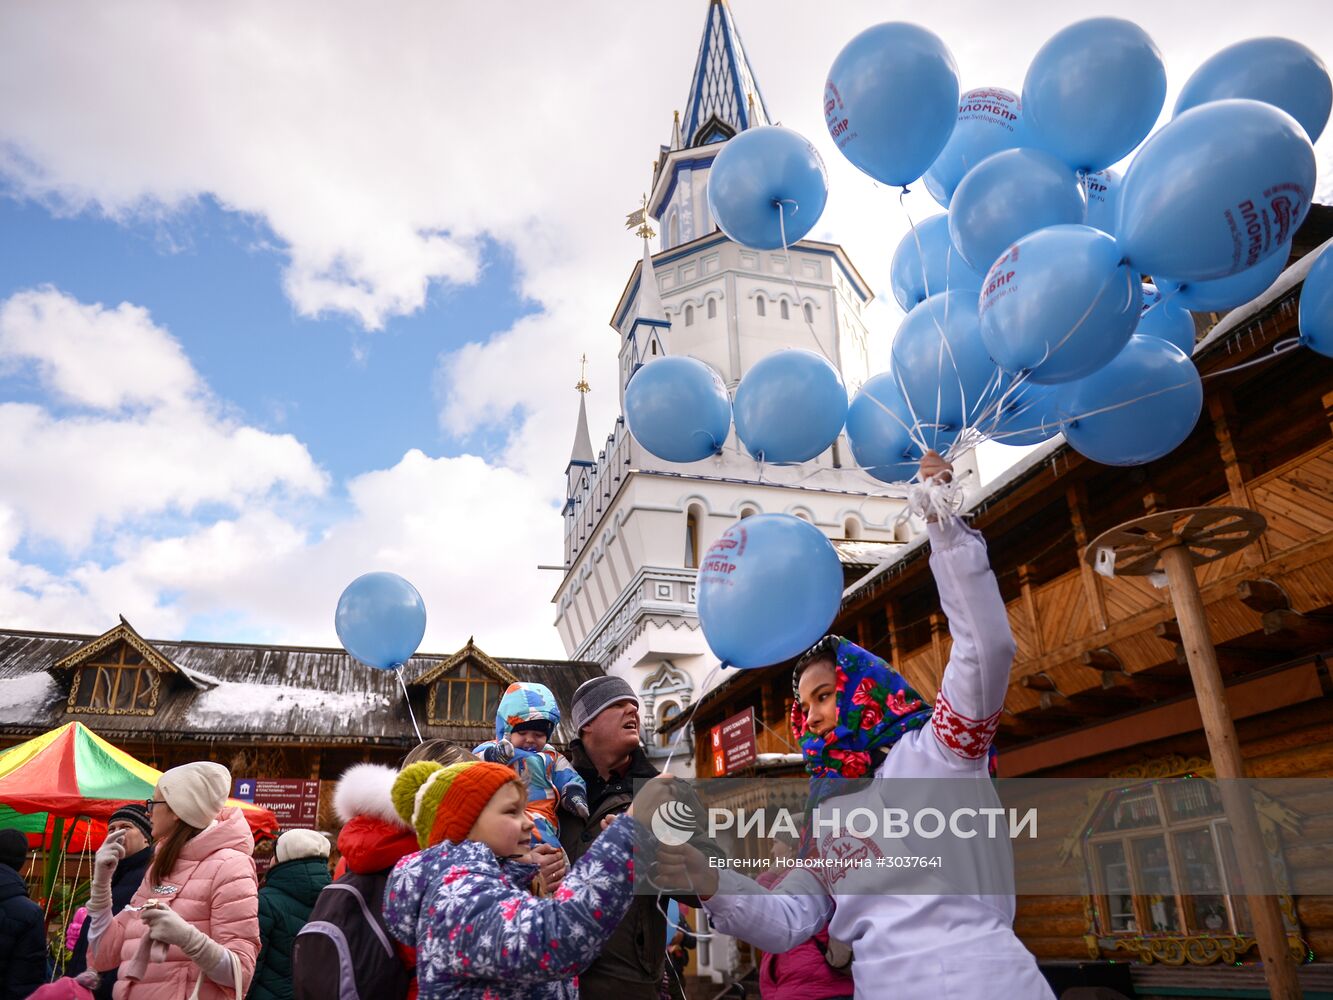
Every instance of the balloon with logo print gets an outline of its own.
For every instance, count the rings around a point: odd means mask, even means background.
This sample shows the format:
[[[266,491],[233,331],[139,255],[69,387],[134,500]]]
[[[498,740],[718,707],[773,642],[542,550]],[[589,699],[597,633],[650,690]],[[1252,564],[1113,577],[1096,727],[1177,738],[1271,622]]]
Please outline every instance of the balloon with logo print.
[[[723,144],[708,174],[708,207],[719,228],[733,241],[755,249],[774,249],[793,244],[807,234],[820,218],[827,199],[827,180],[823,161],[811,143],[796,131],[778,126],[759,126],[743,131]]]
[[[922,452],[914,443],[908,429],[915,424],[901,390],[893,373],[881,373],[867,380],[854,397],[848,409],[846,423],[847,435],[853,458],[859,467],[875,478],[887,483],[907,482],[915,475]]]
[[[1118,355],[1141,317],[1142,288],[1138,274],[1124,264],[1115,240],[1104,232],[1082,225],[1064,225],[1044,228],[1021,238],[991,269],[980,299],[981,336],[993,360],[1009,373],[1027,372],[1033,381],[1044,384],[1068,382],[1090,374]]]
[[[1196,312],[1208,312],[1230,310],[1251,301],[1269,288],[1285,268],[1290,254],[1290,244],[1288,244],[1258,263],[1233,275],[1208,281],[1188,282],[1178,285],[1166,280],[1161,282],[1164,293],[1170,293],[1171,304]]]
[[[1282,110],[1261,102],[1231,99],[1208,103],[1183,112],[1147,140],[1126,171],[1117,208],[1116,237],[1128,260],[1141,272],[1152,274],[1157,281],[1190,282],[1222,278],[1254,266],[1285,246],[1308,213],[1315,184],[1315,153],[1302,127]]]
[[[722,379],[712,367],[694,357],[668,356],[651,360],[633,374],[625,390],[625,417],[630,431],[636,441],[651,454],[666,461],[684,463],[699,461],[716,454],[720,451],[729,433],[732,413],[730,399]]]
[[[1050,151],[1076,170],[1091,171],[1111,166],[1132,151],[1153,127],[1164,103],[1167,78],[1159,49],[1138,24],[1118,18],[1100,17],[1077,22],[1056,33],[1036,54],[1024,80],[1022,99],[1031,144]]]
[[[1017,94],[998,86],[967,91],[960,99],[955,127],[944,148],[923,177],[923,182],[931,195],[942,207],[948,207],[954,191],[967,172],[988,156],[1000,151],[1022,145],[1022,119],[1021,102]]]
[[[919,422],[924,442],[936,451],[944,451],[943,436],[952,432],[951,441],[964,426],[972,424],[999,376],[981,336],[975,293],[955,291],[934,295],[914,307],[901,324],[891,345],[892,369]]]
[[[1085,224],[1113,235],[1115,231],[1115,211],[1122,179],[1120,172],[1112,169],[1089,172],[1081,178],[1087,200]]]
[[[406,663],[420,645],[426,627],[426,611],[420,594],[407,579],[389,572],[370,572],[359,577],[346,587],[339,599],[335,614],[335,628],[340,641],[350,655],[365,665],[382,670],[392,670]]]
[[[1325,128],[1333,105],[1333,82],[1323,61],[1307,47],[1288,38],[1262,37],[1238,42],[1216,53],[1202,64],[1187,81],[1176,102],[1174,115],[1211,101],[1234,98],[1257,100],[1279,107],[1298,121],[1312,142],[1317,141]]]
[[[1139,335],[1156,337],[1173,344],[1179,348],[1187,355],[1192,355],[1196,337],[1196,329],[1193,317],[1186,307],[1176,305],[1176,300],[1159,302],[1144,311],[1134,332]]]
[[[818,641],[832,623],[841,603],[843,587],[842,566],[832,545],[819,529],[803,519],[785,514],[760,514],[737,521],[706,551],[697,575],[697,613],[706,641],[723,665],[747,669],[771,665],[794,657]]]
[[[970,171],[957,186],[948,215],[952,241],[972,268],[984,275],[1011,244],[1027,234],[1047,226],[1084,222],[1086,207],[1084,193],[1074,172],[1049,153],[1027,147],[996,152]]]
[[[890,268],[890,282],[895,298],[903,309],[909,311],[919,302],[932,295],[951,290],[968,290],[979,293],[983,277],[972,269],[952,243],[947,214],[941,213],[927,219],[905,234],[894,253]]]
[[[1170,453],[1190,435],[1201,412],[1203,394],[1201,378],[1189,357],[1176,346],[1158,338],[1135,335],[1111,362],[1087,377],[1060,389],[1058,408],[1065,423],[1064,432],[1071,446],[1086,457],[1106,465],[1127,466],[1144,464]]]
[[[953,130],[959,103],[958,70],[950,51],[936,35],[916,25],[903,22],[887,22],[867,28],[846,44],[830,68],[825,88],[824,109],[829,135],[851,163],[879,182],[903,187],[918,179],[942,151]]]
[[[733,409],[737,435],[753,458],[770,463],[799,463],[815,458],[831,446],[843,428],[848,404],[846,392],[837,369],[821,355],[800,348],[775,351],[755,363],[743,377],[736,391]]]
[[[1333,255],[1326,246],[1308,271],[1304,280],[1300,296],[1298,314],[1300,341],[1303,345],[1325,356],[1333,357]]]

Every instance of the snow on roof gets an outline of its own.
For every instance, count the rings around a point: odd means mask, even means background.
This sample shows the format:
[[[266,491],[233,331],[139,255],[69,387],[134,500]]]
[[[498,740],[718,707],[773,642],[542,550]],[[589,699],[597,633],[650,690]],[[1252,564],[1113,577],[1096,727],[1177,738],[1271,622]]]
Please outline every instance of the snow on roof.
[[[64,697],[55,679],[49,673],[39,672],[7,678],[0,678],[0,722],[26,722],[47,712],[53,705]]]
[[[219,718],[231,719],[289,715],[294,711],[315,712],[347,722],[370,711],[384,709],[388,704],[388,695],[364,691],[331,691],[283,685],[252,682],[217,682],[217,686],[199,695],[190,706],[186,722],[202,726],[216,725]]]
[[[1266,291],[1248,303],[1228,312],[1196,346],[1193,353],[1197,356],[1232,333],[1290,292],[1295,285],[1302,282],[1318,257],[1333,245],[1331,238],[1284,270]]]

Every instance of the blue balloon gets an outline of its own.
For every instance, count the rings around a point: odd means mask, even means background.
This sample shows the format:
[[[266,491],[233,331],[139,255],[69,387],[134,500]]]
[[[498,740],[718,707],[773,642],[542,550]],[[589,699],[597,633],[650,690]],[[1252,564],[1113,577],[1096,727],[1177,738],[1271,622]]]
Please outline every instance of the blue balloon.
[[[950,52],[936,35],[916,25],[890,21],[865,29],[841,50],[830,69],[824,95],[824,109],[828,131],[840,150],[855,166],[882,183],[903,187],[919,178],[939,155],[953,131],[960,96],[957,67]]]
[[[1115,218],[1122,176],[1117,170],[1106,169],[1089,173],[1083,176],[1082,181],[1087,201],[1085,224],[1112,235],[1115,233]]]
[[[1168,301],[1160,302],[1144,311],[1135,330],[1136,335],[1155,337],[1177,346],[1187,355],[1192,355],[1195,344],[1196,330],[1194,319],[1190,312],[1182,307],[1177,307],[1175,299]]]
[[[737,389],[733,408],[737,435],[754,458],[771,463],[799,463],[815,458],[831,446],[843,428],[848,404],[846,392],[837,369],[822,356],[806,350],[786,349],[768,355],[749,368]]]
[[[954,191],[966,173],[987,157],[997,152],[1022,145],[1022,111],[1019,96],[1006,89],[996,87],[970,90],[960,97],[956,124],[948,142],[923,177],[923,182],[933,198],[944,207],[948,207]]]
[[[700,461],[720,452],[730,430],[732,410],[725,383],[713,368],[700,360],[682,356],[667,356],[651,360],[632,375],[625,391],[625,417],[633,438],[652,455],[670,462],[685,463]]]
[[[982,340],[975,293],[956,291],[936,294],[915,307],[900,325],[891,347],[892,369],[918,421],[925,442],[940,452],[943,433],[952,441],[965,423],[972,424],[998,381],[998,372]]]
[[[760,514],[740,520],[725,531],[707,551],[697,574],[697,612],[706,641],[723,665],[748,669],[771,665],[795,657],[823,637],[839,610],[843,589],[843,568],[831,543],[815,526],[799,518],[784,514]]]
[[[1290,39],[1276,37],[1253,38],[1231,45],[1206,60],[1187,81],[1176,103],[1174,115],[1211,101],[1234,98],[1257,100],[1279,107],[1299,122],[1313,143],[1317,141],[1327,123],[1333,103],[1333,85],[1324,62],[1311,50]]]
[[[1043,443],[1056,435],[1062,428],[1056,407],[1060,387],[1040,385],[1029,380],[1010,392],[997,397],[998,411],[988,432],[990,439],[998,443],[1013,446],[1031,446]]]
[[[1125,173],[1117,212],[1116,235],[1126,256],[1138,270],[1175,282],[1213,280],[1250,268],[1286,245],[1307,214],[1313,193],[1316,173],[1315,154],[1303,129],[1292,117],[1271,105],[1245,100],[1225,100],[1202,105],[1180,114],[1146,142]]]
[[[1188,356],[1174,345],[1154,337],[1134,336],[1117,357],[1097,372],[1060,390],[1059,409],[1067,423],[1063,431],[1071,446],[1082,455],[1103,464],[1120,466],[1141,465],[1170,453],[1191,434],[1201,411],[1203,392],[1199,374]]]
[[[890,271],[890,282],[895,297],[902,308],[909,311],[919,302],[932,295],[949,290],[969,290],[979,293],[983,277],[972,269],[952,244],[947,214],[938,214],[917,225],[914,232],[909,231],[900,242],[893,256]]]
[[[777,249],[785,245],[790,246],[809,232],[820,218],[827,199],[827,180],[824,165],[813,145],[797,132],[778,126],[759,126],[745,130],[726,142],[716,157],[708,174],[708,201],[711,214],[720,229],[733,241],[755,249]]]
[[[426,625],[426,613],[424,603],[418,591],[405,578],[389,572],[371,572],[356,578],[343,592],[339,599],[335,615],[335,628],[340,641],[348,653],[363,664],[382,670],[392,670],[404,664],[415,653],[423,638]]]
[[[1083,223],[1086,210],[1085,196],[1074,172],[1047,152],[1028,148],[1001,151],[983,161],[963,178],[955,191],[948,217],[952,241],[972,268],[982,274],[1018,239],[1036,230],[1053,225]]]
[[[1285,268],[1291,248],[1287,245],[1255,265],[1233,275],[1208,281],[1188,282],[1178,285],[1165,280],[1161,282],[1164,292],[1170,292],[1170,304],[1196,312],[1226,311],[1249,302],[1269,288]]]
[[[905,400],[894,374],[883,373],[868,379],[856,394],[849,406],[846,421],[847,436],[855,462],[870,475],[886,483],[908,482],[916,473],[922,452],[914,444],[907,428],[914,424]]]
[[[1333,255],[1326,246],[1305,276],[1300,296],[1298,318],[1301,344],[1321,354],[1333,357]]]
[[[1114,164],[1133,150],[1155,125],[1166,95],[1166,74],[1158,47],[1139,25],[1117,18],[1101,17],[1078,22],[1056,33],[1036,54],[1024,80],[1022,101],[1032,144],[1048,150],[1077,170],[1098,170]]]
[[[1019,240],[990,270],[980,301],[981,335],[990,355],[1001,368],[1012,373],[1029,372],[1031,380],[1043,384],[1065,383],[1092,373],[1116,356],[1124,346],[1140,318],[1142,293],[1139,275],[1123,263],[1116,241],[1105,233],[1080,224],[1043,228]]]

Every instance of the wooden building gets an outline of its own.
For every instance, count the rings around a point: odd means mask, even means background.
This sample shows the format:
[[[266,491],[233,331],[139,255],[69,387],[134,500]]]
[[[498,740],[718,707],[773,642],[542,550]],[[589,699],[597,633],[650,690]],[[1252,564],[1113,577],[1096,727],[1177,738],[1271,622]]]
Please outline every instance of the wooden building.
[[[1333,233],[1329,210],[1317,207],[1295,244],[1297,259],[1265,296],[1215,322],[1193,354],[1205,384],[1204,412],[1189,439],[1171,454],[1142,468],[1111,468],[1086,460],[1057,438],[1026,457],[970,505],[970,520],[985,533],[1018,648],[998,737],[1000,776],[1119,778],[1124,786],[1092,813],[1135,817],[1131,823],[1089,823],[1076,863],[1086,865],[1093,891],[1083,896],[1019,896],[1016,930],[1045,966],[1127,963],[1140,996],[1266,996],[1247,912],[1241,897],[1189,895],[1181,890],[1190,864],[1227,867],[1229,847],[1218,807],[1203,800],[1181,811],[1182,778],[1210,774],[1207,748],[1168,592],[1142,577],[1102,577],[1082,558],[1088,543],[1102,532],[1146,513],[1195,506],[1238,506],[1261,512],[1269,524],[1258,543],[1199,569],[1199,579],[1249,777],[1333,778],[1333,360],[1300,347],[1273,355],[1273,347],[1296,336],[1300,283],[1313,258],[1298,259]],[[934,697],[951,643],[920,538],[849,588],[833,630],[886,657],[927,698]],[[698,774],[710,776],[709,728],[750,706],[757,712],[759,753],[788,754],[789,665],[738,674],[700,702],[692,718]],[[1283,897],[1289,941],[1307,997],[1333,997],[1333,896]],[[1265,822],[1266,841],[1292,874],[1333,867],[1333,858],[1304,844],[1305,834],[1333,834],[1333,816],[1316,812],[1286,826]],[[1150,895],[1121,890],[1127,875],[1155,882]]]
[[[0,629],[0,750],[78,719],[112,743],[160,770],[198,758],[220,761],[238,778],[320,779],[319,827],[332,832],[336,828],[330,802],[336,780],[350,764],[367,761],[395,764],[418,742],[396,675],[362,666],[340,649],[145,640],[124,620],[99,636]],[[417,654],[403,669],[412,711],[425,739],[442,738],[468,749],[494,736],[495,708],[504,689],[516,679],[546,684],[566,711],[580,682],[603,673],[596,663],[493,658],[471,641],[452,655]],[[552,742],[563,746],[574,736],[563,718]]]

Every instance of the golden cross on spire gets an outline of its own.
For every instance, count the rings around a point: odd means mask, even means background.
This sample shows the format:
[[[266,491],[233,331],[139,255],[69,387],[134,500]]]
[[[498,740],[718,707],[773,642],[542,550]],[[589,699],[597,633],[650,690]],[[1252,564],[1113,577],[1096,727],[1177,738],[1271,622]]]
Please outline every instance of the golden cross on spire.
[[[586,394],[590,391],[590,386],[586,379],[586,371],[587,357],[585,352],[581,357],[581,370],[580,379],[575,387],[578,392]]]
[[[649,223],[649,217],[647,213],[648,198],[645,192],[642,197],[642,206],[626,216],[626,229],[633,229],[637,226],[636,235],[646,240],[657,236]]]

